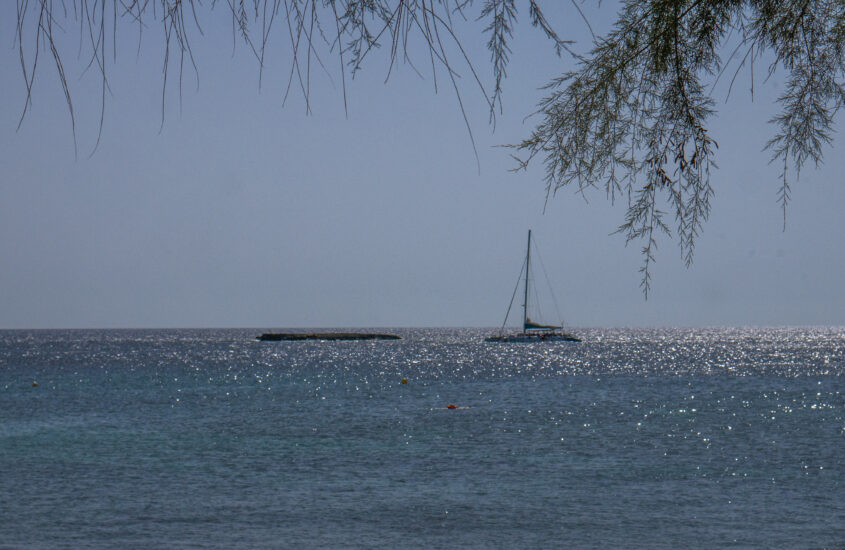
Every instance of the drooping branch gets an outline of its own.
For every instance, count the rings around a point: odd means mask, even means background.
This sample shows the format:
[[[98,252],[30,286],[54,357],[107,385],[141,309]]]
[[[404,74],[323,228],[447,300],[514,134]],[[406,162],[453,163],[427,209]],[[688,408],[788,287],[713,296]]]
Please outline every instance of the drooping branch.
[[[419,53],[427,59],[435,90],[444,74],[452,87],[474,146],[462,92],[469,84],[489,109],[492,125],[503,108],[503,92],[519,11],[527,6],[530,24],[549,40],[556,53],[569,52],[576,66],[551,78],[536,114],[539,120],[530,135],[518,145],[520,168],[543,158],[547,200],[566,187],[583,194],[601,188],[611,201],[626,200],[627,213],[618,230],[628,242],[643,242],[642,287],[647,296],[659,233],[677,234],[683,260],[689,267],[697,240],[710,213],[717,145],[707,126],[715,111],[710,89],[733,62],[736,69],[731,84],[743,66],[753,70],[754,62],[770,54],[769,76],[778,71],[786,73],[786,87],[778,100],[782,111],[771,120],[775,134],[765,146],[783,167],[777,196],[786,215],[792,173],[797,177],[807,161],[821,163],[825,146],[832,142],[836,116],[845,103],[845,3],[841,0],[620,0],[616,23],[605,36],[597,36],[587,21],[594,43],[589,53],[575,53],[572,42],[558,35],[538,0],[301,0],[227,0],[219,3],[231,14],[233,43],[244,43],[257,62],[259,86],[270,61],[268,46],[272,32],[285,32],[290,69],[285,97],[298,88],[310,113],[313,73],[320,70],[331,76],[338,71],[347,106],[347,76],[355,78],[375,52],[385,46],[386,79],[400,62],[423,74],[416,62]],[[102,139],[110,62],[105,52],[109,37],[116,51],[118,28],[129,25],[141,31],[160,24],[163,41],[162,123],[167,87],[172,71],[177,75],[180,101],[184,69],[190,66],[199,75],[192,42],[202,36],[201,16],[218,5],[197,0],[76,0],[70,4],[44,0],[18,0],[16,37],[26,95],[21,122],[29,111],[43,50],[49,49],[67,105],[75,140],[76,119],[58,34],[64,32],[61,22],[79,22],[79,53],[101,77],[101,110],[97,143]],[[466,28],[456,23],[479,21],[489,52],[493,83],[486,88],[464,45]],[[723,63],[720,54],[737,30],[740,43]],[[570,0],[569,9],[586,22],[583,0]]]
[[[291,66],[290,82],[298,87],[306,100],[306,111],[310,111],[312,68],[316,66],[331,74],[324,59],[327,54],[338,56],[344,97],[346,99],[346,71],[353,77],[362,70],[366,57],[384,45],[389,46],[387,78],[397,60],[412,66],[415,50],[427,52],[436,84],[438,70],[443,70],[455,77],[464,72],[469,73],[492,113],[501,100],[513,29],[517,14],[516,0],[487,0],[477,17],[487,22],[494,79],[492,95],[488,95],[461,42],[453,14],[464,20],[474,0],[226,0],[225,7],[231,14],[233,40],[242,42],[256,59],[260,84],[270,58],[268,48],[271,32],[278,28],[277,19],[284,18]],[[16,37],[27,96],[22,115],[22,120],[31,106],[32,91],[40,61],[40,48],[45,42],[50,48],[73,119],[72,97],[57,41],[59,32],[65,32],[56,21],[77,21],[79,25],[79,53],[90,57],[89,68],[95,68],[102,79],[103,90],[108,88],[107,74],[109,63],[105,55],[107,37],[111,37],[116,54],[119,26],[136,26],[139,35],[147,29],[161,24],[163,52],[163,99],[174,63],[181,90],[184,67],[189,66],[198,74],[193,42],[204,33],[200,23],[201,14],[213,11],[218,2],[204,3],[200,0],[77,0],[69,5],[48,0],[18,0]],[[560,48],[565,42],[559,39],[534,0],[528,5],[534,22]]]
[[[595,42],[593,50],[579,61],[577,69],[553,80],[538,110],[540,121],[530,136],[516,147],[522,151],[519,167],[525,167],[537,156],[543,156],[546,168],[546,190],[551,195],[569,186],[582,193],[591,188],[603,188],[612,201],[622,192],[628,196],[628,213],[619,229],[628,243],[642,239],[644,263],[641,284],[646,295],[650,289],[655,229],[670,232],[663,219],[663,207],[672,210],[682,255],[688,267],[692,262],[695,243],[709,215],[713,189],[710,181],[717,145],[706,128],[713,113],[714,100],[705,91],[704,78],[718,78],[724,69],[719,53],[732,29],[743,29],[743,40],[752,58],[764,49],[773,50],[777,58],[770,71],[780,68],[790,73],[787,90],[780,99],[784,111],[772,120],[778,132],[767,146],[784,165],[779,198],[785,210],[789,197],[787,170],[791,162],[797,174],[808,159],[820,163],[823,146],[830,143],[835,116],[844,103],[845,91],[842,86],[845,15],[845,3],[821,0],[763,1],[719,0],[626,0],[611,33]]]

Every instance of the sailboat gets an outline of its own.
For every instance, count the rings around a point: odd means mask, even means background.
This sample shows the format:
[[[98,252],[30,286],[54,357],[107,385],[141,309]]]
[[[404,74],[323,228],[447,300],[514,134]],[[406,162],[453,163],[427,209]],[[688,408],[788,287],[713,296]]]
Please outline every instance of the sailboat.
[[[524,280],[524,295],[522,332],[510,334],[504,334],[504,328],[516,293],[516,289],[510,303],[506,317],[499,334],[486,337],[484,342],[581,342],[579,338],[569,333],[563,331],[563,326],[539,323],[532,320],[529,316],[530,276],[531,244],[531,231],[529,228],[527,251],[523,269],[519,276],[521,281],[523,271],[525,275]]]

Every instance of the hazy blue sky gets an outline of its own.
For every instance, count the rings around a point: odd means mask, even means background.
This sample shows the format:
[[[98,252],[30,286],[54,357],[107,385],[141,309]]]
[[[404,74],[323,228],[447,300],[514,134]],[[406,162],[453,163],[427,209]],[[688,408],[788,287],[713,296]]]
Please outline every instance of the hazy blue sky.
[[[75,158],[69,117],[53,66],[44,52],[30,112],[16,132],[26,93],[14,40],[15,4],[0,3],[0,78],[4,90],[0,118],[0,328],[95,327],[197,327],[492,326],[500,324],[522,262],[526,229],[533,228],[566,322],[575,326],[770,325],[845,324],[845,247],[841,244],[845,228],[845,146],[840,135],[818,170],[808,167],[793,186],[785,233],[777,199],[778,169],[763,150],[782,76],[758,84],[753,102],[742,77],[725,105],[726,84],[716,86],[719,114],[710,131],[719,144],[712,216],[697,244],[695,264],[685,269],[676,240],[661,240],[648,302],[639,289],[640,246],[624,247],[624,237],[612,234],[624,217],[625,203],[609,204],[599,191],[585,199],[565,190],[545,208],[542,164],[515,174],[508,150],[496,146],[525,138],[532,125],[531,113],[548,79],[572,66],[532,30],[521,25],[515,38],[504,99],[505,111],[492,132],[479,92],[466,82],[462,94],[477,143],[480,172],[453,92],[440,72],[436,94],[425,57],[419,59],[425,78],[401,65],[384,84],[388,66],[376,57],[348,87],[348,117],[344,112],[340,82],[315,71],[311,116],[306,116],[302,95],[294,93],[283,106],[289,63],[284,33],[277,33],[260,92],[256,62],[239,43],[234,55],[225,5],[201,16],[205,34],[194,39],[200,86],[187,71],[182,99],[170,92],[161,132],[161,51],[155,29],[148,31],[137,56],[137,35],[127,27],[118,44],[117,61],[109,64],[110,84],[102,143],[92,156],[99,116],[99,85],[96,73],[84,71],[87,59],[77,59],[76,26],[67,24],[65,63],[76,109],[79,156]],[[479,24],[471,23],[463,41],[488,87],[493,82]],[[582,51],[588,47],[584,25],[567,9],[549,14],[564,36],[575,36]],[[612,3],[590,16],[596,29],[607,28]]]

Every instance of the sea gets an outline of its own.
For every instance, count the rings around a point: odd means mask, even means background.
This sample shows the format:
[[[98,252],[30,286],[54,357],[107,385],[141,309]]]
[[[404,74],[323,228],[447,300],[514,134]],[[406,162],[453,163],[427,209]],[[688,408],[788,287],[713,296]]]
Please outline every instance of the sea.
[[[485,343],[486,329],[377,329],[401,335],[401,341],[261,342],[254,337],[263,330],[0,330],[0,549],[464,548],[845,549],[845,327],[739,328],[575,329],[583,342]]]

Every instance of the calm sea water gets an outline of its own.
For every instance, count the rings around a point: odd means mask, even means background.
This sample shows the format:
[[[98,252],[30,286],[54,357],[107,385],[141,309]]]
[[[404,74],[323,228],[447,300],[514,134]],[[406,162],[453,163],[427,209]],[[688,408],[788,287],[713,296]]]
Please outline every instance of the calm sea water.
[[[364,342],[257,342],[251,330],[50,331],[0,331],[0,548],[826,548],[845,549],[845,328],[773,329],[581,330],[584,343],[484,344],[482,330],[396,330],[403,340]]]

